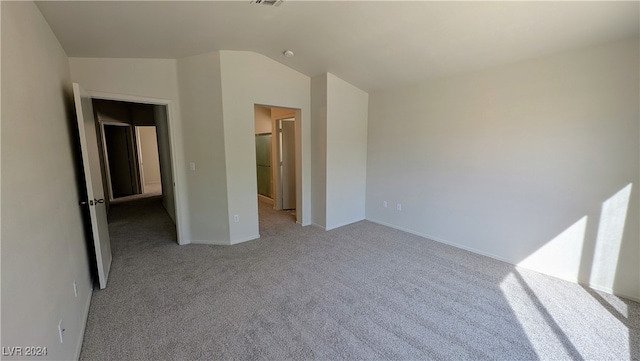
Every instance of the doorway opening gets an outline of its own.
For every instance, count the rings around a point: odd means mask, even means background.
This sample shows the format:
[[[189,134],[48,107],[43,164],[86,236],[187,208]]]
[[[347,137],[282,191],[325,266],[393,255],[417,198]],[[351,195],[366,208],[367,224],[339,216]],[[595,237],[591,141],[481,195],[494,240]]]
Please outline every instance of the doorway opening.
[[[115,199],[141,193],[140,188],[140,183],[139,170],[137,166],[137,160],[134,155],[136,146],[134,142],[132,127],[131,124],[110,122],[100,122],[102,141],[102,152],[104,155],[104,172],[107,182],[106,190],[109,197],[109,203]]]
[[[111,203],[115,201],[119,202],[146,196],[162,196],[162,205],[175,223],[175,202],[173,188],[173,167],[171,159],[166,106],[125,101],[98,99],[92,101],[99,141],[99,151],[104,187],[106,192],[107,212]]]
[[[138,134],[138,140],[144,131],[136,130],[136,126],[156,126],[156,145],[160,171],[162,200],[150,198],[155,204],[153,213],[163,218],[169,233],[168,242],[175,241],[180,244],[181,215],[176,206],[178,194],[174,191],[175,167],[173,141],[170,118],[171,102],[164,100],[106,93],[88,92],[77,83],[73,83],[73,93],[76,113],[81,160],[79,164],[84,176],[84,191],[80,203],[84,210],[90,253],[92,274],[96,274],[100,290],[106,287],[112,260],[111,227],[108,223],[109,206],[116,194],[120,200],[128,193],[143,193],[144,184],[139,182],[145,176],[131,169],[141,169],[137,159],[142,154],[138,149],[134,134]],[[116,191],[112,188],[110,177],[115,178],[108,170],[109,164],[113,168],[124,166],[130,184]],[[153,222],[140,221],[136,222],[147,229],[134,231],[133,234],[146,234],[152,236],[147,240],[156,241],[158,236],[150,232],[156,229]],[[114,160],[118,152],[125,154],[118,160]],[[108,157],[107,143],[111,149],[112,156]],[[124,234],[131,234],[131,229],[124,230]],[[136,213],[147,214],[146,209]],[[133,217],[127,216],[125,221],[130,221]]]
[[[162,195],[162,184],[161,179],[162,173],[160,163],[158,136],[155,125],[135,126],[129,124],[103,121],[99,123],[102,136],[102,151],[104,155],[104,171],[106,178],[106,188],[111,202],[117,199],[143,194],[153,194]]]
[[[281,212],[282,217],[286,217],[293,222],[297,222],[297,197],[298,191],[296,177],[296,144],[300,144],[296,134],[296,113],[296,109],[259,105],[254,105],[257,188],[259,209],[267,206]]]

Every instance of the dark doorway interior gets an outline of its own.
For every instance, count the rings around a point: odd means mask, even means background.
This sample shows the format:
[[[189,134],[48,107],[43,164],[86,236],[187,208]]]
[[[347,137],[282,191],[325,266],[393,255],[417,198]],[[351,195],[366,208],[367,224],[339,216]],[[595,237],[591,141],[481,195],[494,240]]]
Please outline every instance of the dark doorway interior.
[[[135,153],[131,143],[131,127],[127,126],[112,125],[104,124],[105,140],[106,150],[111,176],[111,182],[113,194],[113,198],[117,198],[131,195],[139,193],[138,189],[134,186],[137,182],[136,175],[136,162]]]

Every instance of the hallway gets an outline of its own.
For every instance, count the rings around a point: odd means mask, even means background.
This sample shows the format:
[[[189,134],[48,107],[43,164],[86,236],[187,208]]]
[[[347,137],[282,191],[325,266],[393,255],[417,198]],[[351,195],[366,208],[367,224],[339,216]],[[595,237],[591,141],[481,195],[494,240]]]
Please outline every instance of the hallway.
[[[175,225],[166,212],[162,205],[162,196],[157,194],[141,194],[115,200],[111,202],[108,220],[114,264],[112,266],[116,266],[115,262],[120,259],[126,259],[130,257],[136,257],[141,253],[154,248],[166,246],[172,246],[177,244],[176,237]]]

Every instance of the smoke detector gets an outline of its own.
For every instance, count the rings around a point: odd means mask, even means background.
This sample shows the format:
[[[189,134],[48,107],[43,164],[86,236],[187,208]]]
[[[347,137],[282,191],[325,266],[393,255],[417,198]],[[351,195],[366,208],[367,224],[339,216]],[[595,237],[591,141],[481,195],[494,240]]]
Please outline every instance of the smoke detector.
[[[269,6],[273,7],[277,7],[281,5],[284,1],[285,0],[252,0],[251,3],[256,3],[254,4]]]

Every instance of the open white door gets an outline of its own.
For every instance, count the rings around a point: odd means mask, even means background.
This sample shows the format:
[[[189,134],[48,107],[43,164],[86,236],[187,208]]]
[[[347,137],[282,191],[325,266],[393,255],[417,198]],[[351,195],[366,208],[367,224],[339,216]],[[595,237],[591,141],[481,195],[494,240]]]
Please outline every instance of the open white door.
[[[98,141],[92,104],[92,100],[88,93],[77,84],[73,83],[74,98],[78,125],[83,167],[86,183],[87,195],[88,199],[81,202],[85,207],[89,207],[90,218],[96,257],[99,282],[100,289],[105,289],[111,264],[112,258],[106,211],[104,200],[104,191],[102,181],[102,172],[99,158]]]
[[[282,209],[287,210],[296,209],[296,185],[295,178],[296,174],[295,165],[295,123],[293,119],[287,119],[285,120],[280,120],[281,126],[280,143],[281,155],[281,159]]]

